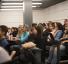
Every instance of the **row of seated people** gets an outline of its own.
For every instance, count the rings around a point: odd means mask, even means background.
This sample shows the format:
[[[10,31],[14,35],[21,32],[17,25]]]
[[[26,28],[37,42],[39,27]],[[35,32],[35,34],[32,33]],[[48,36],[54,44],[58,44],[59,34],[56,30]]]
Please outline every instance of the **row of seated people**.
[[[38,24],[38,25],[34,23],[34,25],[33,23],[31,29],[26,25],[21,25],[17,28],[13,27],[14,28],[7,28],[6,26],[2,25],[0,27],[0,63],[3,64],[1,63],[6,64],[15,64],[13,63],[18,64],[27,64],[30,63],[31,62],[33,64],[45,64],[46,52],[46,46],[48,45],[50,46],[48,59],[47,63],[50,64],[58,64],[58,57],[63,56],[65,53],[66,47],[67,49],[68,37],[68,19],[65,19],[65,22],[63,26],[61,23],[57,22],[48,21],[50,22],[45,24],[46,23],[41,24],[43,23]],[[40,50],[42,52],[40,53],[39,51],[39,53],[36,51]],[[6,62],[8,61],[13,61],[11,62]],[[27,63],[27,62],[29,59],[29,62]],[[28,58],[28,60],[26,59]],[[27,60],[24,60],[25,59]]]

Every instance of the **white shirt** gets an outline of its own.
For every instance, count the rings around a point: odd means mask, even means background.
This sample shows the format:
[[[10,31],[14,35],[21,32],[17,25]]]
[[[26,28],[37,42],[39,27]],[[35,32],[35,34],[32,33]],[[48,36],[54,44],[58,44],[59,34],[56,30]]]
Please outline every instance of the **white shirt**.
[[[8,53],[4,48],[0,47],[0,63],[2,63],[7,62],[11,60],[11,58]]]

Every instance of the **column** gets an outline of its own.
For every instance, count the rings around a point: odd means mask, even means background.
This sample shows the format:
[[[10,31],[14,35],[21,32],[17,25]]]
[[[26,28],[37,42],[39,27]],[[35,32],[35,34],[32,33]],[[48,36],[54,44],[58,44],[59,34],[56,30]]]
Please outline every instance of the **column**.
[[[24,24],[30,25],[28,26],[31,27],[32,21],[32,0],[23,0],[23,18]]]

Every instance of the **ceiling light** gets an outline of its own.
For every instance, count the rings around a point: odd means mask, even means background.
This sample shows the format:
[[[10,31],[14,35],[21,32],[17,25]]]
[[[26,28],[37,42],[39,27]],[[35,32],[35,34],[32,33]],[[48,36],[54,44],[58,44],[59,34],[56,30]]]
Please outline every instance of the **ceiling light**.
[[[15,11],[19,10],[19,11],[24,9],[0,9],[2,11]]]
[[[2,3],[2,5],[23,5],[23,3]],[[34,5],[41,5],[43,3],[31,3]]]
[[[33,3],[31,4],[37,5],[41,5],[43,3]]]
[[[23,8],[23,6],[22,6],[1,6],[1,8],[20,8],[18,7]]]
[[[2,5],[23,5],[23,3],[2,3]]]
[[[22,0],[1,0],[4,1],[24,1]],[[34,1],[43,1],[41,0],[31,0]]]
[[[1,8],[23,8],[23,6],[1,6]],[[31,6],[34,7],[38,7],[36,6]]]
[[[24,1],[22,0],[1,0],[4,1]]]
[[[41,0],[31,0],[34,1],[43,1]]]
[[[2,11],[15,11],[19,10],[19,11],[24,9],[22,8],[20,9],[0,9]],[[34,7],[38,7],[36,6],[31,6]],[[6,7],[6,6],[5,5],[5,7]]]
[[[38,6],[31,6],[35,8],[36,7]]]

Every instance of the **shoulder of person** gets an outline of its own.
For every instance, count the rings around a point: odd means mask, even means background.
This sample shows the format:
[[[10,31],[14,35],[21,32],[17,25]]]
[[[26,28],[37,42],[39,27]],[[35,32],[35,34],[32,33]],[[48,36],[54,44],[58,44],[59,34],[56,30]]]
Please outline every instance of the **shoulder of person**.
[[[58,30],[56,33],[56,34],[59,33],[63,33],[63,31],[62,30]]]
[[[1,52],[4,48],[3,49],[0,45],[0,50]]]
[[[4,48],[0,46],[0,64],[11,60],[11,58],[8,53]]]

